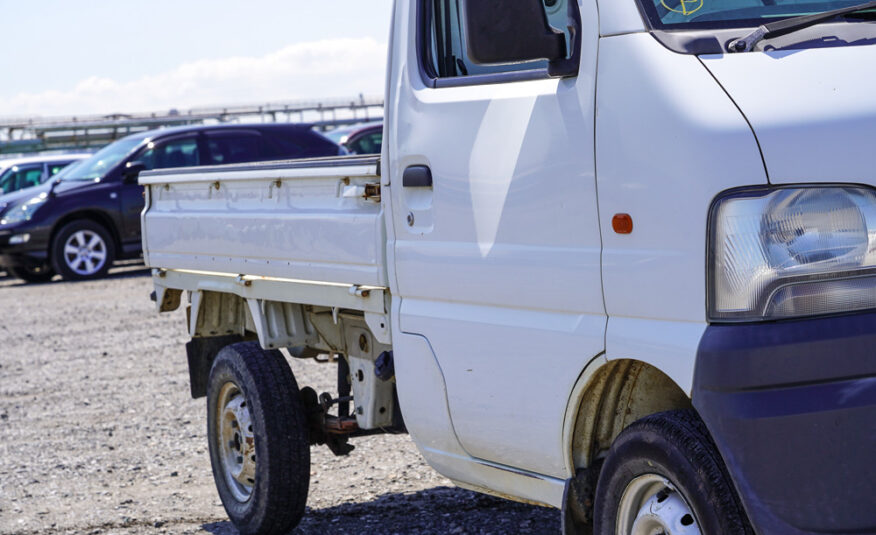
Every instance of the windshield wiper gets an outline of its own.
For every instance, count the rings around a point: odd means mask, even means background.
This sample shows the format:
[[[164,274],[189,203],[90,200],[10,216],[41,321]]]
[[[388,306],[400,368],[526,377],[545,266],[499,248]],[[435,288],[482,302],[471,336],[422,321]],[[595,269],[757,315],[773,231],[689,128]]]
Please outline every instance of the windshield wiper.
[[[864,3],[824,12],[788,18],[762,25],[744,37],[731,41],[728,46],[728,52],[750,52],[756,44],[762,40],[780,36],[800,30],[830,19],[860,11],[876,8],[876,1],[870,1]]]

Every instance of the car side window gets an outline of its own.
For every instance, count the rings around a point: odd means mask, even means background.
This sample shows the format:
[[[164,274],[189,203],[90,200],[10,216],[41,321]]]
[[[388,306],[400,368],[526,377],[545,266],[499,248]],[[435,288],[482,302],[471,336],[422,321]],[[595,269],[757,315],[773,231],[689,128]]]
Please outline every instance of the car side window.
[[[200,165],[200,158],[197,137],[186,137],[164,141],[150,142],[144,150],[136,160],[143,163],[146,170],[181,167],[187,167]]]
[[[72,162],[68,162],[64,163],[54,163],[48,164],[48,176],[51,177],[53,176],[70,164]]]
[[[368,133],[346,144],[348,149],[355,154],[378,154],[381,152],[382,142],[382,131],[377,131],[375,132]]]
[[[300,130],[298,131],[271,131],[267,133],[267,140],[271,146],[272,156],[281,159],[332,156],[338,155],[339,147],[332,141],[322,135],[310,130]]]
[[[43,173],[43,164],[35,164],[33,165],[25,165],[13,167],[6,172],[0,180],[0,187],[2,187],[4,193],[7,193],[41,184]]]
[[[431,22],[428,29],[428,40],[425,44],[426,54],[424,60],[426,72],[434,78],[449,78],[532,70],[547,69],[548,61],[541,60],[499,65],[478,65],[469,58],[466,44],[461,0],[422,0],[428,12],[428,18]],[[573,0],[541,0],[549,23],[553,27],[566,33],[567,45],[570,41],[568,13],[568,2]],[[568,45],[566,50],[572,50]]]
[[[265,152],[264,144],[261,135],[255,132],[216,132],[207,134],[207,149],[210,160],[209,164],[216,165],[256,161],[264,158]]]

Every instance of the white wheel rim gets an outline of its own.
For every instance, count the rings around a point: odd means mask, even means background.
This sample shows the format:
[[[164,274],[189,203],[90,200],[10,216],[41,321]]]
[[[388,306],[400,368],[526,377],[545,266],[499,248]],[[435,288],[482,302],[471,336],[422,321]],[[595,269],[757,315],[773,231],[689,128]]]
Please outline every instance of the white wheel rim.
[[[217,400],[216,420],[214,424],[217,434],[219,460],[223,476],[229,489],[236,500],[242,503],[250,499],[255,481],[256,473],[256,460],[255,441],[250,410],[243,394],[234,383],[228,382],[223,385]]]
[[[696,517],[682,494],[664,477],[654,474],[645,474],[632,480],[625,489],[620,501],[617,518],[617,535],[702,535]]]
[[[97,233],[91,230],[84,229],[75,232],[69,236],[64,245],[63,256],[68,268],[78,275],[89,276],[99,272],[105,264],[107,259],[107,245],[103,238]]]

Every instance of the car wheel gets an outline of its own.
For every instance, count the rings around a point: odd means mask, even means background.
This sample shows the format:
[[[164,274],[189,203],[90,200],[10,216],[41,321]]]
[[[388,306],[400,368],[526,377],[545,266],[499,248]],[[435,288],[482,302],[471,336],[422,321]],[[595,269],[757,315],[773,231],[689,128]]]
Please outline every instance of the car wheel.
[[[227,346],[220,351],[213,363],[208,384],[208,437],[212,469],[217,490],[230,519],[241,533],[262,535],[286,533],[297,525],[304,514],[309,485],[310,455],[306,418],[296,381],[283,355],[278,350],[264,351],[256,343],[245,342]]]
[[[41,265],[43,266],[31,267],[32,266],[24,267],[25,266],[9,268],[9,272],[14,276],[27,282],[32,283],[47,282],[51,280],[55,273],[55,271],[48,265]]]
[[[595,502],[594,532],[602,534],[631,535],[659,533],[670,535],[751,534],[751,528],[722,460],[705,426],[694,411],[686,410],[660,413],[638,420],[621,433],[613,443],[600,473]]]
[[[114,242],[108,231],[101,224],[88,220],[76,220],[65,225],[55,236],[52,247],[52,261],[56,271],[66,280],[84,280],[104,277],[115,259],[115,251]]]

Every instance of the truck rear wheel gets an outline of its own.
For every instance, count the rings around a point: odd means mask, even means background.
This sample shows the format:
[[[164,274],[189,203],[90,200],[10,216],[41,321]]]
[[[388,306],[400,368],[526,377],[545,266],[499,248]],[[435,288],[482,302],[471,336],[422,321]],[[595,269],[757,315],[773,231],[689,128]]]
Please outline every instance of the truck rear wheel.
[[[297,384],[287,362],[280,351],[263,351],[257,343],[245,342],[227,346],[219,352],[212,366],[208,384],[208,434],[211,463],[216,487],[229,518],[243,535],[263,535],[287,533],[299,523],[304,513],[309,486],[310,454],[305,415]]]
[[[719,454],[704,425],[694,411],[682,410],[655,414],[634,422],[616,438],[601,470],[595,499],[594,532],[602,534],[631,535],[662,533],[668,535],[751,534],[747,518]]]

